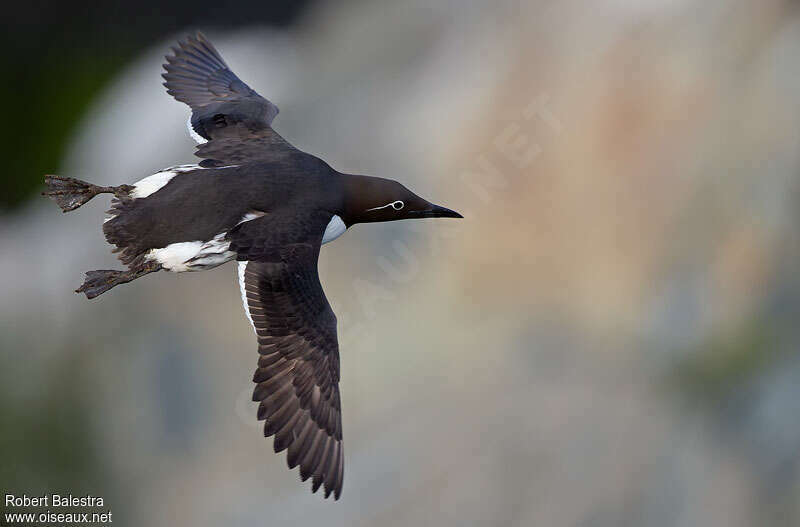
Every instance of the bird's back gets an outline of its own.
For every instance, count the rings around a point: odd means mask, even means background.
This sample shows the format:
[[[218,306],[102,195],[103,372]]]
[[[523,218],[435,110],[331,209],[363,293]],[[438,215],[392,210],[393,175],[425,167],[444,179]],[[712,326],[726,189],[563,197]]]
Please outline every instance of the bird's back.
[[[270,162],[221,168],[183,168],[172,174],[169,169],[151,177],[160,176],[162,186],[147,195],[127,200],[113,200],[111,218],[106,221],[103,228],[106,238],[122,252],[121,258],[125,264],[149,250],[183,242],[208,241],[227,232],[246,219],[276,211],[291,204],[301,203],[306,208],[314,208],[314,189],[331,185],[331,175],[313,171],[286,170],[283,165]],[[136,184],[132,197],[150,191],[143,181]]]

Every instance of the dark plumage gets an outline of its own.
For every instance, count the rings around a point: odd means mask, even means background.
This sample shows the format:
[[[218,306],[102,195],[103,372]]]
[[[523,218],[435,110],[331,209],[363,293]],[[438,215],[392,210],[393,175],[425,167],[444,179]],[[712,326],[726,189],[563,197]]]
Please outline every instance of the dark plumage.
[[[296,149],[270,128],[278,109],[239,79],[202,34],[181,41],[168,58],[163,76],[168,93],[191,107],[190,128],[204,141],[196,150],[200,165],[172,167],[131,185],[102,187],[71,178],[46,176],[47,192],[65,212],[76,209],[100,192],[114,194],[110,216],[103,226],[104,234],[128,269],[123,271],[89,271],[79,291],[92,299],[115,286],[159,270],[179,272],[207,269],[237,259],[243,302],[257,336],[259,357],[253,380],[256,384],[252,399],[259,402],[257,418],[265,421],[264,434],[273,437],[275,452],[286,450],[289,467],[299,466],[302,479],[312,478],[312,491],[324,486],[325,496],[340,497],[343,478],[343,462],[339,358],[335,316],[325,296],[316,269],[321,245],[338,237],[352,224],[426,217],[462,217],[451,210],[429,203],[393,180],[339,173],[319,158]]]

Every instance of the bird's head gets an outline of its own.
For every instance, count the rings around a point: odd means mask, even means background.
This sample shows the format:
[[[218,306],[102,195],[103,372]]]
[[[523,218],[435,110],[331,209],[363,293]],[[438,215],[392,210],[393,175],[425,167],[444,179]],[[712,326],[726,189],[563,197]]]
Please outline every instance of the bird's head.
[[[396,181],[387,179],[365,176],[350,176],[347,180],[345,186],[345,222],[348,226],[358,223],[381,222],[409,219],[446,217],[451,218],[464,218],[460,213],[432,203],[418,196]]]

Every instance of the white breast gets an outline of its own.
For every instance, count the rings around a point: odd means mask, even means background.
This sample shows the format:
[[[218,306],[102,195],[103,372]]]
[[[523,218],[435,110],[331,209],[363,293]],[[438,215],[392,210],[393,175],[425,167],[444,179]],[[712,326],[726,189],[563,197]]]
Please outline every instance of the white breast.
[[[329,222],[324,232],[322,240],[322,244],[332,241],[340,236],[345,232],[347,228],[344,222],[338,215],[334,215]]]

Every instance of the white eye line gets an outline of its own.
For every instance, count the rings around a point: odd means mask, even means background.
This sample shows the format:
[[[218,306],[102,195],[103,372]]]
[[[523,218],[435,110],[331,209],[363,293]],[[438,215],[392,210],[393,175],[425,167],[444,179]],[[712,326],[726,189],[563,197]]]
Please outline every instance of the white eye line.
[[[370,211],[383,209],[388,207],[392,207],[395,210],[400,210],[404,208],[404,202],[400,200],[396,200],[383,206],[367,209],[366,210],[366,211]],[[399,207],[394,205],[399,204]]]

